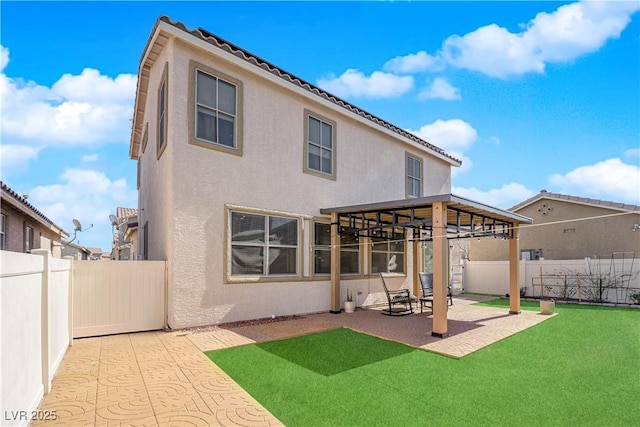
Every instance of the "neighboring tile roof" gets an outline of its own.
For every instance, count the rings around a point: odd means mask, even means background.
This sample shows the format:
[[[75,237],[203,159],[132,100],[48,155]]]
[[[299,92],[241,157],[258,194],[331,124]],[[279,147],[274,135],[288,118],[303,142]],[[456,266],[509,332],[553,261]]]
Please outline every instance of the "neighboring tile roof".
[[[525,207],[536,201],[544,198],[577,203],[624,211],[635,211],[640,212],[640,206],[596,199],[547,192],[548,191],[542,189],[540,193],[510,208],[509,211],[516,211]]]
[[[224,39],[215,35],[204,29],[190,30],[181,22],[174,22],[167,15],[159,17],[144,50],[143,58],[148,49],[159,22],[164,22],[214,46],[278,77],[292,84],[308,91],[374,123],[426,147],[434,151],[456,163],[461,164],[460,160],[448,154],[442,149],[390,123],[343,100],[286,71]]]
[[[37,209],[23,197],[9,187],[4,182],[0,181],[2,192],[7,194],[30,210],[34,215],[32,216],[39,218],[52,227],[57,229],[68,237],[70,235],[47,217],[41,212]]]
[[[138,213],[138,209],[134,208],[117,207],[117,215],[115,215],[119,218],[124,218],[137,217]]]

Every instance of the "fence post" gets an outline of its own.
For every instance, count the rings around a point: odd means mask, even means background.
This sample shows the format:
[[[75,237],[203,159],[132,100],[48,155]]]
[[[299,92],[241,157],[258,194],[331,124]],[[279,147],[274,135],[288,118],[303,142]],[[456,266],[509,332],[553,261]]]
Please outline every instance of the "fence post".
[[[43,256],[43,266],[41,292],[41,352],[42,374],[42,379],[44,390],[44,394],[48,394],[51,390],[50,359],[49,336],[49,295],[51,271],[50,262],[51,253],[45,249],[35,249],[30,252],[35,255],[39,255]]]
[[[68,323],[69,343],[69,347],[73,346],[73,324],[74,320],[73,317],[74,311],[73,306],[74,298],[73,300],[74,290],[74,263],[75,257],[71,256],[65,256],[64,259],[68,259],[70,263],[69,268],[69,274],[68,297]]]

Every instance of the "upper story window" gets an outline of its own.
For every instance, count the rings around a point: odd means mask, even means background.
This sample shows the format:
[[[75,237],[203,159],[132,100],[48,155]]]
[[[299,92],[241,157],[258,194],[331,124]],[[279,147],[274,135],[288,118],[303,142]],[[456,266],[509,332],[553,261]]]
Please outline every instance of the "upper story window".
[[[331,224],[316,222],[314,225],[314,245],[313,249],[314,265],[314,274],[319,275],[330,274],[331,270]],[[341,275],[352,275],[360,273],[360,246],[357,237],[348,235],[340,235],[340,263]]]
[[[241,155],[242,141],[241,135],[242,123],[242,86],[240,81],[218,71],[192,61],[190,65],[191,74],[190,103],[190,117],[191,123],[190,142],[196,145],[228,152],[234,154]]]
[[[335,142],[336,124],[335,122],[309,111],[305,110],[305,142],[304,151],[305,155],[304,164],[304,172],[331,179],[335,179],[336,173],[336,151]]]
[[[7,219],[5,215],[1,213],[0,226],[0,250],[5,250],[6,248],[6,233]]]
[[[236,101],[236,86],[216,77],[197,70],[196,85],[196,137],[210,143],[215,143],[229,147],[235,147]]]
[[[298,233],[299,221],[295,218],[239,212],[232,211],[230,216],[231,238],[231,276],[273,276],[296,275],[298,271]]]
[[[160,158],[167,144],[167,131],[168,127],[167,120],[168,92],[167,76],[168,68],[168,64],[165,65],[158,91],[157,124],[157,158]]]
[[[33,244],[34,246],[34,232],[33,228],[29,226],[25,226],[24,231],[24,252],[30,252],[33,248],[34,250]]]
[[[407,197],[422,197],[422,163],[421,159],[415,157],[408,154],[406,156],[406,193]]]

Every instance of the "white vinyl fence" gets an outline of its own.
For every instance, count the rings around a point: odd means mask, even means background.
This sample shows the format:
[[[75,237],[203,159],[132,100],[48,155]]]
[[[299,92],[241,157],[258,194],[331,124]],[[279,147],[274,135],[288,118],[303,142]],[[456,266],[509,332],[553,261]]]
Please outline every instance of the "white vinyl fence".
[[[32,255],[5,251],[0,251],[0,415],[0,426],[27,425],[36,410],[43,395],[51,390],[51,381],[70,343],[70,273],[72,264],[70,260],[54,258],[45,250],[34,250]]]
[[[633,258],[611,258],[603,259],[520,261],[520,288],[525,288],[525,295],[533,297],[548,297],[563,300],[625,304],[632,303],[630,295],[640,291],[640,260]],[[509,261],[464,261],[464,292],[472,292],[504,295],[509,292]]]
[[[0,250],[0,426],[26,426],[34,416],[39,416],[37,409],[43,396],[51,390],[51,382],[68,348],[77,337],[159,329],[165,325],[165,261],[119,261],[115,262],[77,261],[55,258],[46,250],[34,250],[31,255]]]
[[[119,261],[111,262],[74,261],[73,338],[121,333],[162,329],[165,323],[165,261]]]

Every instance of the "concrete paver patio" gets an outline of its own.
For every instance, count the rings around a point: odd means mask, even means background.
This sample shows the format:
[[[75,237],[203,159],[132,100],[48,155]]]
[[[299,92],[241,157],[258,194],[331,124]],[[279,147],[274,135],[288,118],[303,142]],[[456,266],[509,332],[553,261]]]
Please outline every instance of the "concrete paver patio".
[[[35,421],[33,425],[98,426],[192,426],[273,426],[282,424],[204,355],[205,351],[286,338],[335,328],[346,327],[452,357],[462,357],[552,317],[525,310],[518,316],[508,315],[505,309],[471,305],[476,301],[457,298],[448,313],[450,337],[442,339],[430,337],[432,318],[428,312],[393,318],[383,315],[377,310],[358,310],[352,314],[316,314],[285,321],[232,328],[212,328],[202,331],[152,332],[117,335],[74,340],[74,346],[69,348],[54,379],[51,393],[46,395],[39,409],[43,411],[56,411],[57,421]]]

